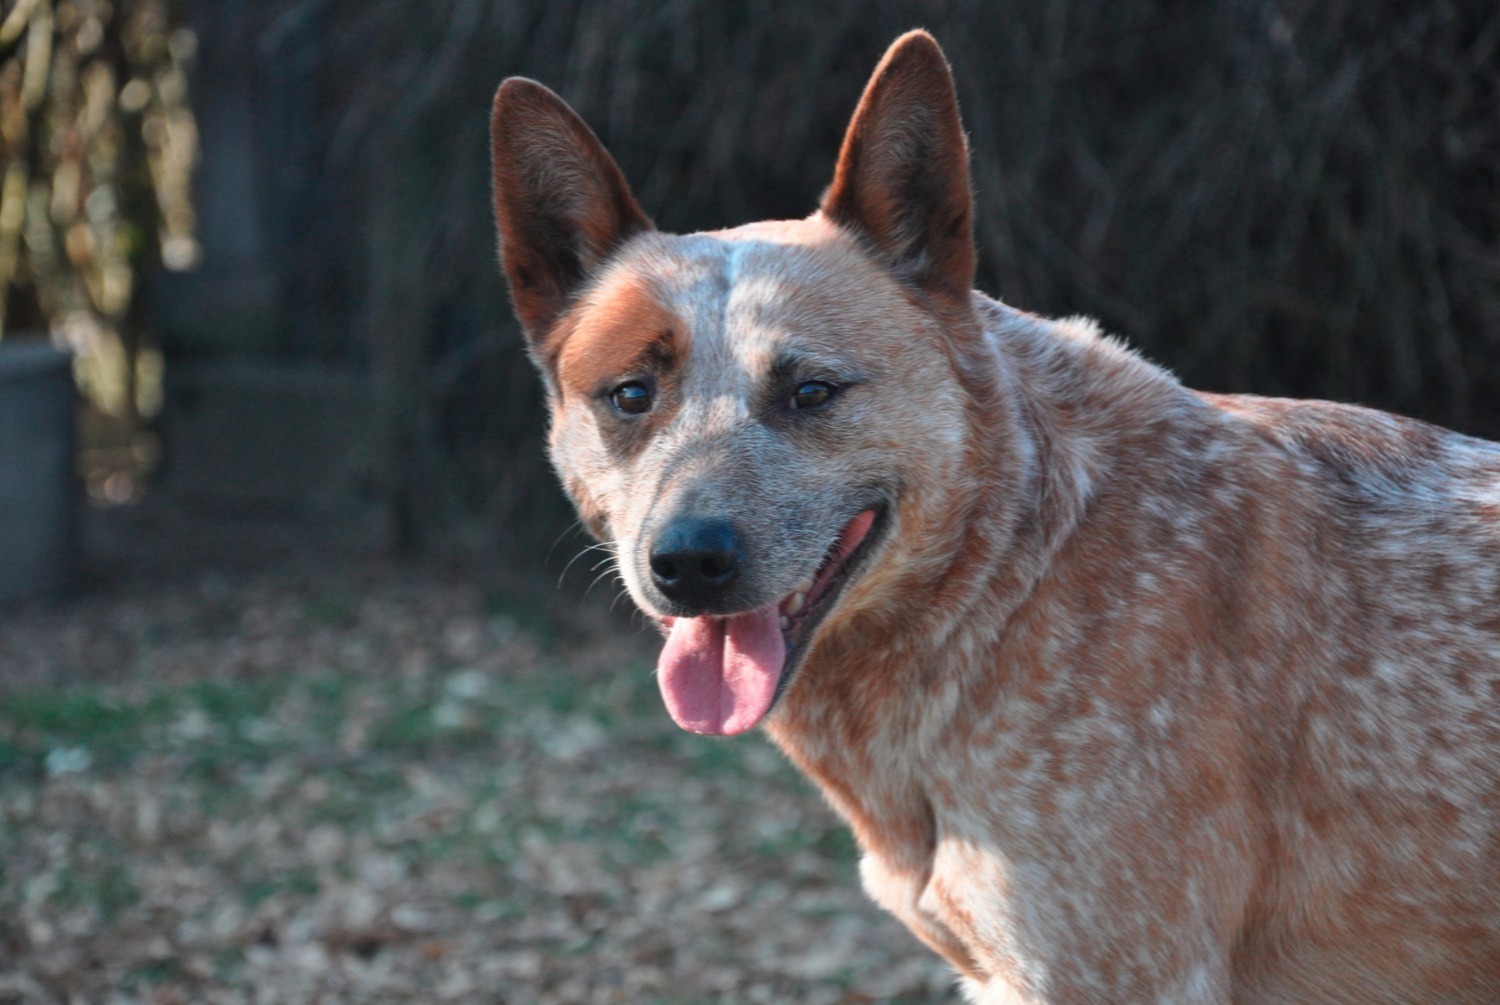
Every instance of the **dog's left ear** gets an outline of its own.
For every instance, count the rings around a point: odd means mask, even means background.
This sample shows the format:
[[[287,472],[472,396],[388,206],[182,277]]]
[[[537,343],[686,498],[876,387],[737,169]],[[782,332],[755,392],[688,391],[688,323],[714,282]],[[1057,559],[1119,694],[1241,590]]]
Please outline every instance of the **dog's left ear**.
[[[953,79],[943,53],[931,35],[918,29],[901,36],[888,50],[867,85],[843,142],[833,182],[822,200],[821,211],[828,218],[855,231],[899,274],[928,293],[967,304],[973,284],[975,261],[967,149]]]

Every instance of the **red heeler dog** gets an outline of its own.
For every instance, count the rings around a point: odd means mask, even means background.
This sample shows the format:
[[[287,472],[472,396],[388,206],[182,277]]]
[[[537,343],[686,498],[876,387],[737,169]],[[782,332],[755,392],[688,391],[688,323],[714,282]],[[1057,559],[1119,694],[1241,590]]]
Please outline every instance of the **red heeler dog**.
[[[667,633],[657,672],[668,712],[686,730],[731,735],[762,725],[854,828],[867,892],[952,964],[975,1003],[1500,1003],[1500,447],[1362,407],[1196,393],[1080,320],[1042,320],[971,291],[975,260],[966,146],[948,64],[931,36],[913,31],[888,50],[854,112],[830,187],[812,217],[678,237],[655,231],[600,142],[558,96],[531,80],[506,80],[493,105],[494,185],[504,271],[552,407],[551,456],[588,529],[612,545],[629,594]]]

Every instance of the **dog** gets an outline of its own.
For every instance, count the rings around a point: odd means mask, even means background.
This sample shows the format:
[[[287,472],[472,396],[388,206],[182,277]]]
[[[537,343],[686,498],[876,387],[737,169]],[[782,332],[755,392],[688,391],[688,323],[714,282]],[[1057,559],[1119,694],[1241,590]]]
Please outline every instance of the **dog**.
[[[1193,392],[1083,319],[1044,320],[977,293],[967,146],[948,62],[928,33],[897,39],[874,72],[848,127],[831,184],[811,217],[683,236],[657,233],[599,140],[558,96],[529,79],[505,80],[492,106],[493,177],[502,266],[550,407],[550,456],[587,529],[612,546],[628,593],[666,632],[657,677],[668,712],[686,730],[730,736],[761,725],[854,829],[866,891],[948,961],[974,1003],[1500,1003],[1500,446],[1358,406]]]

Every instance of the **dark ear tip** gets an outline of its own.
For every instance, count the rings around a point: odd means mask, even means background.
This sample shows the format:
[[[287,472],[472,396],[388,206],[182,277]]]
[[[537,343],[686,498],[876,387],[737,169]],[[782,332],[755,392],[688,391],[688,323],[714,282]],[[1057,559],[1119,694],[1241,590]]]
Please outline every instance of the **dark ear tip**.
[[[557,94],[543,84],[529,78],[514,76],[505,79],[498,87],[492,104],[492,124],[498,125],[503,118],[532,111],[566,109],[567,105]]]
[[[942,51],[934,36],[925,29],[915,28],[904,33],[891,43],[888,52],[904,51],[909,48],[914,52],[920,51],[940,55]]]
[[[898,37],[888,48],[882,62],[888,68],[900,64],[924,65],[933,68],[940,68],[946,73],[948,69],[947,60],[940,46],[934,37],[924,29],[913,29]]]
[[[496,93],[496,100],[515,100],[537,95],[555,96],[551,89],[545,85],[533,79],[520,76],[511,76],[502,81]]]

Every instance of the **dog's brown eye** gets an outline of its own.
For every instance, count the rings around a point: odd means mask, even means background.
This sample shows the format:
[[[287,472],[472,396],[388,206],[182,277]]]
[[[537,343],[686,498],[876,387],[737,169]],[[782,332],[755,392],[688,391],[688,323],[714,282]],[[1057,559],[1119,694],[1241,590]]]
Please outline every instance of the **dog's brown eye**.
[[[791,401],[792,407],[796,409],[809,409],[825,404],[832,396],[835,390],[834,386],[824,381],[806,381],[799,385]]]
[[[652,405],[652,395],[650,389],[640,382],[629,382],[614,389],[610,395],[610,400],[617,409],[628,414],[641,414],[649,411]]]

